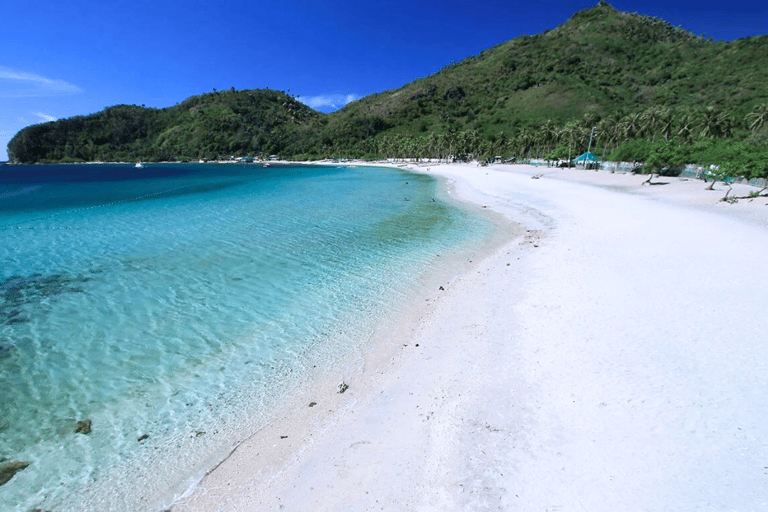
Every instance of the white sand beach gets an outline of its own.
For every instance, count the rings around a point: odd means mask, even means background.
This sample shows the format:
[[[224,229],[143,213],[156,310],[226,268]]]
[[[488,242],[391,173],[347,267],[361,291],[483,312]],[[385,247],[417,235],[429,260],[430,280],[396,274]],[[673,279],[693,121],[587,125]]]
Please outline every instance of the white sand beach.
[[[456,276],[423,296],[423,304],[343,375],[350,389],[339,395],[333,379],[297,394],[282,417],[250,438],[172,507],[172,511],[335,511],[346,510],[437,511],[460,510],[581,511],[768,510],[768,298],[764,267],[768,250],[768,199],[762,198],[722,204],[723,185],[710,192],[702,181],[658,178],[667,185],[641,186],[646,177],[605,172],[521,166],[434,165],[418,169],[453,180],[453,195],[506,216],[521,226],[503,247],[456,270]]]

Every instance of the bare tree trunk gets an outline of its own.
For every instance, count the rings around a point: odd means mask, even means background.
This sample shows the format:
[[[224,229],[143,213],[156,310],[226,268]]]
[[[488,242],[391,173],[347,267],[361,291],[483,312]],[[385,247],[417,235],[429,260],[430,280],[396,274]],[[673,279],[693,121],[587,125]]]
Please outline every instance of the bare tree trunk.
[[[725,202],[728,201],[728,196],[732,190],[732,185],[728,184],[728,188],[729,187],[724,196],[724,197],[720,200]],[[733,201],[730,202],[735,202],[737,198],[733,198]]]

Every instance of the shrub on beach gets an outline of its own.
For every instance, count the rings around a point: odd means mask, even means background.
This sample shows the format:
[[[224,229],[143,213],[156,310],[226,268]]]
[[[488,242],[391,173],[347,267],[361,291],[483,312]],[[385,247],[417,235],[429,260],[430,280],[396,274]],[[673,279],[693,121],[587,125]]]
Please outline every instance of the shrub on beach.
[[[637,163],[646,161],[651,151],[651,143],[643,139],[631,139],[621,143],[616,150],[609,155],[608,159],[612,161],[630,162]]]
[[[685,165],[692,162],[691,149],[689,146],[683,145],[676,140],[669,141],[661,140],[650,144],[648,157],[645,161],[645,168],[647,172],[656,173],[662,175],[679,175]]]

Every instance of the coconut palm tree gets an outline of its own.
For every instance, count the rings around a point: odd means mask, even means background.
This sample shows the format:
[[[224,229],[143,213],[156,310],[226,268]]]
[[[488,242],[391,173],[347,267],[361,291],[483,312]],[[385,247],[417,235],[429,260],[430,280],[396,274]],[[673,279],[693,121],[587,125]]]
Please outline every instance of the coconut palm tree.
[[[677,124],[677,129],[676,134],[682,142],[688,143],[691,141],[694,131],[694,123],[695,119],[692,113],[686,110],[679,117]]]
[[[529,153],[533,146],[534,138],[532,130],[528,127],[525,127],[518,132],[515,143],[517,153],[519,158],[527,158]]]
[[[497,137],[495,141],[494,150],[493,152],[497,155],[503,155],[507,151],[508,143],[508,138],[507,134],[502,130]]]
[[[541,126],[541,139],[544,144],[545,148],[545,152],[550,152],[552,144],[554,143],[557,130],[553,122],[549,119]]]
[[[595,126],[599,122],[600,116],[596,112],[590,111],[585,113],[584,113],[581,120],[581,124],[587,131],[591,131],[591,128]]]
[[[440,149],[440,138],[435,132],[431,132],[427,138],[426,143],[427,154],[429,155],[429,158],[436,159],[441,158]]]
[[[576,121],[571,121],[564,126],[562,130],[562,136],[568,143],[569,150],[569,154],[568,161],[571,162],[573,155],[573,148],[577,145],[579,137],[579,133],[581,129]]]
[[[458,139],[457,132],[455,131],[449,131],[443,134],[443,150],[445,157],[446,161],[450,161],[452,159],[456,157],[456,147]]]
[[[622,126],[622,135],[625,140],[634,138],[637,135],[641,133],[643,125],[641,113],[633,113],[624,117],[621,122]]]
[[[708,106],[701,113],[699,119],[699,131],[700,137],[720,138],[729,137],[731,130],[731,120],[729,115],[724,111],[714,106]]]
[[[618,144],[621,137],[620,124],[616,118],[602,118],[597,124],[597,136],[599,137],[605,153],[610,153]]]
[[[745,120],[753,133],[761,129],[768,121],[768,102],[757,105],[752,112],[746,115]]]
[[[640,127],[637,134],[647,137],[651,141],[655,140],[655,134],[659,124],[659,118],[660,108],[655,106],[643,111],[640,115]]]
[[[671,138],[673,130],[673,125],[674,115],[672,110],[663,106],[659,111],[658,116],[658,130],[664,138],[665,141],[667,141]]]

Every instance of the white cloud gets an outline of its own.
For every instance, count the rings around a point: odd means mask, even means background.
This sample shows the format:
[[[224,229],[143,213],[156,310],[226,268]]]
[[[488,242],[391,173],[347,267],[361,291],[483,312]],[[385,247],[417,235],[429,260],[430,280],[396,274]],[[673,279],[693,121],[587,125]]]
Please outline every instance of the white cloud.
[[[11,98],[53,96],[75,94],[82,92],[82,88],[59,79],[53,79],[31,73],[15,70],[4,66],[0,66],[0,97]]]
[[[34,115],[37,116],[46,122],[55,121],[57,120],[57,118],[43,113],[37,112],[34,113]]]
[[[335,110],[340,108],[351,102],[361,98],[361,96],[356,94],[320,94],[322,95],[310,96],[299,96],[295,98],[310,107],[317,110]]]

